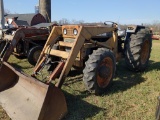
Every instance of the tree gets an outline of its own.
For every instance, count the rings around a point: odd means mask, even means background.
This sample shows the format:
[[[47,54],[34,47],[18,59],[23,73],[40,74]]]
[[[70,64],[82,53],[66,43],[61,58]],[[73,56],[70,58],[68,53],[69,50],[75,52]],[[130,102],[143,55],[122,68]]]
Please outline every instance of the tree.
[[[59,25],[69,24],[69,20],[65,18],[61,18],[63,19],[59,20],[58,24],[59,22]]]

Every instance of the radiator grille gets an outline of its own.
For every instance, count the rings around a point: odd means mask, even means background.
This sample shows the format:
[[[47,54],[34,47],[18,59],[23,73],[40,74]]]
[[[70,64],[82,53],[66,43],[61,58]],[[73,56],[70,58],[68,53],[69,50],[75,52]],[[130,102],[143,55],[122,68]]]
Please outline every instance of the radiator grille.
[[[74,36],[73,31],[73,29],[67,29],[67,35],[70,36]]]

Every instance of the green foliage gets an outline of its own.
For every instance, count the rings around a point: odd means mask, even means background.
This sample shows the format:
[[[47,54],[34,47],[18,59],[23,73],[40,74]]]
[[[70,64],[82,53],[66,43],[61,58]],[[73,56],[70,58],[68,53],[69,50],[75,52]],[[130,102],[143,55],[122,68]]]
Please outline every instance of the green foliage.
[[[69,75],[66,79],[65,83],[62,88],[66,98],[68,106],[69,111],[65,119],[66,120],[123,120],[151,120],[155,119],[155,110],[157,102],[157,96],[159,96],[160,90],[160,41],[153,41],[152,51],[150,60],[149,65],[145,72],[139,73],[133,72],[128,70],[125,64],[124,60],[122,60],[117,64],[117,68],[115,77],[113,81],[113,85],[111,87],[104,95],[100,96],[96,96],[88,93],[85,89],[82,80],[82,72],[74,70],[71,71]],[[25,73],[31,74],[33,69],[31,65],[25,60],[18,60],[12,56],[9,62],[16,67],[22,69]],[[0,120],[9,120],[4,111],[0,107]]]

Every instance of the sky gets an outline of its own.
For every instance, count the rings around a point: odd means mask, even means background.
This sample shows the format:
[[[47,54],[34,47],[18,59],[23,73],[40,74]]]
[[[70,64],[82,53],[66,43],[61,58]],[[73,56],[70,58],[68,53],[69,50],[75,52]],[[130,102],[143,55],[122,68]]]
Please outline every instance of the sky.
[[[85,22],[96,22],[113,21],[118,23],[121,24],[150,24],[160,21],[160,0],[51,0],[52,4],[52,9],[51,13],[52,17],[52,21],[56,21],[60,20],[64,18],[70,21],[76,20],[77,21],[82,20]],[[39,0],[3,0],[4,2],[4,8],[8,10],[12,13],[20,13],[18,14],[27,13],[34,13],[35,11],[33,7],[39,3]]]

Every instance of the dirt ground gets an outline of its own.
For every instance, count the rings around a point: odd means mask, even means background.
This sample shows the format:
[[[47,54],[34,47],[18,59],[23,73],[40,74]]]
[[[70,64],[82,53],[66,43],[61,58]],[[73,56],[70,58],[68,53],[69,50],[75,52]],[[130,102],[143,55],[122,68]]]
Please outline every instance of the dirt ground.
[[[11,120],[6,113],[2,108],[0,105],[0,120]]]

